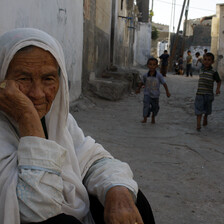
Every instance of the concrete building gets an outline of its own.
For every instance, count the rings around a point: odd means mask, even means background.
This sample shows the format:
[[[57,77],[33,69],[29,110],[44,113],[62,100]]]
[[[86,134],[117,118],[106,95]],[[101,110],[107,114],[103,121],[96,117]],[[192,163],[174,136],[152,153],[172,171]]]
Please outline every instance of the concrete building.
[[[1,34],[14,28],[25,27],[31,27],[40,29],[55,37],[61,44],[64,50],[67,70],[69,79],[70,95],[70,102],[78,98],[81,92],[82,59],[83,33],[83,5],[81,1],[65,0],[60,1],[50,0],[47,1],[43,0],[37,0],[39,1],[31,0],[28,1],[24,0],[17,1],[11,0],[0,0],[0,34]]]
[[[140,14],[134,0],[85,0],[81,1],[65,0],[58,1],[52,0],[41,0],[37,1],[33,0],[20,0],[19,2],[12,0],[2,0],[0,3],[0,17],[1,21],[0,28],[0,34],[12,29],[20,27],[32,27],[40,29],[55,37],[61,44],[64,50],[65,57],[68,74],[70,94],[70,103],[79,98],[83,90],[88,89],[89,80],[95,77],[100,77],[105,70],[110,70],[112,65],[123,68],[127,68],[132,67],[133,63],[143,65],[145,64],[150,54],[151,38],[151,24],[148,22],[138,22]],[[148,4],[148,0],[143,0],[144,4]],[[144,13],[148,16],[148,11]]]
[[[115,66],[119,68],[128,68],[132,66],[134,60],[134,64],[144,65],[150,55],[151,37],[151,24],[148,22],[139,22],[139,18],[142,17],[142,12],[139,12],[137,5],[135,5],[134,0],[84,0],[84,37],[83,60],[83,75],[82,79],[84,92],[88,85],[88,80],[93,77],[100,77],[105,70],[109,70],[111,66]],[[144,4],[148,4],[148,0],[144,0]],[[148,10],[147,12],[147,19],[148,17]]]
[[[212,19],[212,29],[211,34],[212,38],[211,43],[211,52],[214,53],[215,57],[215,62],[214,66],[217,70],[222,78],[224,78],[224,23],[223,19],[224,15],[224,4],[217,4],[216,7],[216,17],[215,15]]]

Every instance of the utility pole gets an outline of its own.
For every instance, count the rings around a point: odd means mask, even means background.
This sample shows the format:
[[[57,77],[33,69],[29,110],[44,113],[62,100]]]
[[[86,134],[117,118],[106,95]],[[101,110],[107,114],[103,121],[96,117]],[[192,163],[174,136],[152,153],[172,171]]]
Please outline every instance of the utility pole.
[[[171,46],[171,32],[175,33],[173,32],[175,32],[175,28],[174,24],[175,20],[175,14],[176,0],[172,0],[172,5],[171,16],[169,30],[168,44],[168,48],[170,52]]]
[[[187,22],[189,9],[190,0],[188,0],[187,5],[185,11],[185,17],[184,24],[183,35],[183,39],[181,51],[181,55],[183,55],[185,47],[186,35]]]
[[[153,8],[154,4],[154,0],[152,0],[151,4],[151,8],[149,12],[150,22],[152,22],[152,18],[154,15]],[[150,2],[149,1],[149,3],[150,3]]]
[[[184,0],[181,13],[179,21],[177,30],[174,43],[172,47],[172,53],[171,51],[169,62],[170,62],[169,65],[169,71],[171,70],[172,66],[172,62],[176,52],[177,42],[178,44],[179,32],[182,19],[185,6],[187,0]]]

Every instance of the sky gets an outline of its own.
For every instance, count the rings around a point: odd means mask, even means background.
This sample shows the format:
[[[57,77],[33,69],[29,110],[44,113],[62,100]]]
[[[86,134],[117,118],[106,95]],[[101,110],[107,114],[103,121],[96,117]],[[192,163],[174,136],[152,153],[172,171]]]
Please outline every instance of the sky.
[[[175,32],[177,31],[177,29],[184,0],[150,0],[150,4],[149,9],[151,9],[152,5],[152,1],[153,3],[153,9],[154,15],[152,19],[153,22],[158,23],[165,24],[170,26],[170,31]],[[224,4],[224,0],[190,0],[188,16],[188,19],[192,19],[199,18],[216,14],[216,4]],[[185,16],[183,15],[182,21],[180,29],[181,30],[183,26],[182,24]]]

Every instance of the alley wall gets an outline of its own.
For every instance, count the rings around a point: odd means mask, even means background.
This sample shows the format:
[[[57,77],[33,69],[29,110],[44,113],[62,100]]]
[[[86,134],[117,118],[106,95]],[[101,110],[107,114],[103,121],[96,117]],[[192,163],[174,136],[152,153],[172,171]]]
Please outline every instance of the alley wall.
[[[57,39],[63,47],[68,75],[70,91],[70,101],[77,99],[81,93],[82,58],[83,36],[83,1],[63,0],[64,1],[55,0],[37,0],[39,1],[31,0],[22,0],[18,1],[12,0],[0,0],[0,35],[14,28],[31,27],[40,29],[48,33]]]
[[[118,68],[125,69],[129,68],[133,65],[134,53],[134,48],[133,50],[135,35],[135,31],[138,26],[138,15],[139,13],[137,7],[134,3],[134,0],[125,1],[121,0],[84,0],[84,34],[83,57],[83,74],[82,79],[83,87],[83,91],[88,90],[88,82],[91,77],[100,78],[105,71],[110,70],[110,68],[114,66]],[[147,36],[147,43],[151,41],[151,31]]]
[[[212,22],[212,30],[211,35],[212,33],[212,39],[211,50],[215,55],[215,66],[223,80],[224,76],[224,23],[223,19],[224,15],[224,4],[217,4],[216,7],[216,12],[217,12],[215,17],[213,17]]]

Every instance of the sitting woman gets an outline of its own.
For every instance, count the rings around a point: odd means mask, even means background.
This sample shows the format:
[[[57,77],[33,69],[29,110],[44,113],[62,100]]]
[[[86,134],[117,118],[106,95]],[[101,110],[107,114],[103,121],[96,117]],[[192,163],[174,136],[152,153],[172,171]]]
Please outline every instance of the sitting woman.
[[[38,223],[59,223],[68,224],[83,223],[87,224],[96,223],[118,224],[123,223],[155,223],[149,205],[143,194],[138,189],[137,184],[133,179],[133,174],[127,164],[113,158],[101,145],[96,143],[91,137],[85,137],[75,120],[69,113],[69,106],[68,83],[63,53],[60,44],[52,37],[42,31],[30,28],[23,28],[13,30],[4,34],[0,38],[0,202],[0,224]]]

